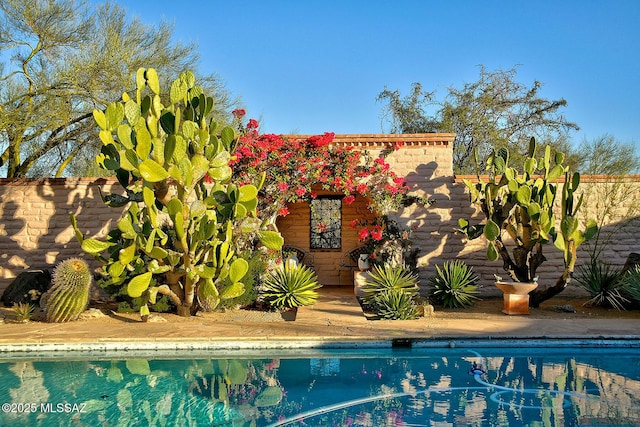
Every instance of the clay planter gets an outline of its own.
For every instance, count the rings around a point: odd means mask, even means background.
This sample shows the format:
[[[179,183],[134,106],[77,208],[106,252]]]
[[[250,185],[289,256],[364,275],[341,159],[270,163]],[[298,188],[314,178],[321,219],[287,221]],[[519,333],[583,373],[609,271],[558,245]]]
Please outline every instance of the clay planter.
[[[296,307],[292,307],[294,308],[285,309],[281,310],[280,313],[283,320],[288,321],[294,321],[296,320],[298,308]]]
[[[537,288],[538,284],[534,282],[532,283],[510,282],[495,282],[496,286],[504,292],[504,300],[503,313],[510,315],[525,315],[529,314],[529,293],[536,288]]]

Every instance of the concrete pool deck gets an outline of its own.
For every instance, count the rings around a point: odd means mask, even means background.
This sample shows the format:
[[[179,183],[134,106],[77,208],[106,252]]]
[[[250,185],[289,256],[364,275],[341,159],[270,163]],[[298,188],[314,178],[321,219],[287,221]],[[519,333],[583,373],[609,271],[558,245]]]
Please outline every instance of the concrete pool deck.
[[[0,325],[0,353],[81,349],[125,349],[196,348],[210,349],[257,348],[302,348],[359,345],[365,346],[380,343],[407,345],[412,342],[454,342],[462,340],[492,340],[497,343],[508,340],[559,340],[572,341],[591,340],[617,341],[630,346],[638,346],[640,342],[640,316],[613,318],[593,317],[587,313],[558,313],[550,308],[533,309],[529,316],[506,316],[501,311],[501,299],[486,301],[482,311],[447,311],[439,309],[431,316],[409,321],[366,320],[350,288],[324,288],[317,305],[300,308],[296,322],[284,322],[274,313],[254,312],[242,310],[219,313],[201,313],[191,318],[181,318],[172,314],[153,315],[149,322],[143,324],[135,314],[127,315],[113,312],[68,323],[56,324],[34,321],[27,323],[16,323],[10,319],[11,308],[2,308],[5,319]]]

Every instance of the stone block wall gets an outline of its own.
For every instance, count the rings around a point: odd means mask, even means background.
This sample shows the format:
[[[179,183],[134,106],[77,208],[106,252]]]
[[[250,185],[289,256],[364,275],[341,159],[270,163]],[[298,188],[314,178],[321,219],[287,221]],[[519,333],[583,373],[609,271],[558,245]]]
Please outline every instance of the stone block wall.
[[[0,179],[0,293],[22,270],[38,268],[51,268],[58,262],[73,256],[81,256],[97,268],[97,263],[82,252],[73,232],[69,218],[70,213],[76,214],[79,226],[86,237],[102,236],[115,225],[123,209],[108,208],[101,201],[98,188],[105,192],[122,192],[121,188],[115,179],[82,178],[78,179]],[[421,135],[336,135],[336,143],[369,150],[374,156],[401,140],[404,145],[386,158],[398,175],[405,176],[412,192],[436,201],[429,207],[412,206],[397,213],[394,217],[402,227],[415,228],[412,238],[420,250],[421,282],[425,283],[435,270],[434,265],[458,258],[472,266],[480,276],[484,295],[497,294],[497,290],[492,286],[493,274],[502,274],[501,263],[486,261],[486,245],[482,238],[466,243],[462,236],[454,232],[459,218],[479,218],[475,209],[470,204],[466,189],[460,178],[453,175],[451,146],[454,134],[425,134]],[[640,206],[640,176],[624,177],[624,187],[614,183],[620,181],[610,177],[583,177],[581,186],[585,194],[585,216],[607,207],[603,230],[609,243],[602,255],[607,262],[622,266],[630,252],[640,252],[640,214],[632,209]],[[339,271],[340,261],[345,252],[359,245],[356,231],[348,225],[354,219],[372,218],[363,198],[357,196],[355,203],[343,207],[343,246],[340,250],[312,252],[321,283],[328,285],[351,283],[347,271]],[[301,203],[290,206],[290,214],[278,222],[288,244],[309,250],[309,206]],[[563,266],[561,253],[550,244],[544,251],[548,260],[539,270],[541,283],[551,283],[556,280]],[[579,255],[579,263],[589,259],[584,245]]]
[[[86,237],[104,236],[121,214],[123,209],[107,208],[100,199],[99,188],[104,192],[120,192],[121,188],[115,179],[79,178],[81,179],[0,179],[0,210],[2,217],[0,225],[0,293],[18,273],[28,269],[51,268],[58,262],[71,257],[82,257],[94,267],[100,266],[94,259],[83,253],[73,231],[69,214],[77,215],[79,228]]]

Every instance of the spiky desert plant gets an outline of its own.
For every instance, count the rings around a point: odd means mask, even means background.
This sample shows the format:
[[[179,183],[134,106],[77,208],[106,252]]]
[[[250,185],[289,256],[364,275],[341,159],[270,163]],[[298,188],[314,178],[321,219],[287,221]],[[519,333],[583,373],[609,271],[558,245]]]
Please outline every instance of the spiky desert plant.
[[[588,292],[591,298],[586,304],[598,306],[609,306],[621,311],[624,310],[624,305],[630,302],[625,296],[625,283],[623,280],[623,273],[621,269],[594,259],[590,263],[585,266],[579,266],[576,278],[577,284]]]
[[[248,263],[236,254],[240,240],[259,241],[262,246],[272,250],[280,250],[284,241],[279,232],[267,229],[268,225],[257,219],[258,193],[262,185],[238,184],[229,165],[240,138],[232,127],[219,128],[211,115],[214,104],[213,97],[207,96],[191,71],[185,71],[166,88],[161,89],[158,74],[154,68],[140,68],[136,74],[136,91],[123,93],[121,101],[109,104],[105,110],[94,110],[93,114],[103,146],[96,159],[100,167],[113,172],[127,193],[102,195],[104,202],[111,207],[128,206],[114,229],[109,232],[105,240],[84,237],[73,214],[71,220],[82,249],[103,263],[102,271],[107,281],[104,286],[123,289],[130,298],[142,298],[139,315],[146,318],[159,295],[169,296],[180,316],[193,316],[201,309],[214,310],[222,300],[241,296],[247,288],[242,280],[248,269]]]
[[[281,267],[275,269],[269,272],[264,282],[261,296],[266,303],[273,308],[280,310],[315,304],[319,296],[316,290],[321,287],[317,280],[317,276],[315,272],[305,265],[284,263]]]
[[[577,215],[584,199],[577,190],[580,182],[580,173],[570,173],[569,167],[564,164],[565,156],[559,152],[552,156],[550,146],[546,146],[543,157],[537,158],[536,153],[536,141],[532,138],[529,145],[529,153],[524,163],[517,168],[509,167],[509,151],[504,148],[493,151],[486,161],[486,170],[488,177],[477,176],[477,180],[462,179],[470,193],[471,202],[481,210],[485,217],[485,223],[473,225],[465,218],[459,220],[459,230],[471,240],[483,236],[488,240],[487,258],[492,261],[502,260],[503,268],[513,281],[530,283],[538,276],[537,270],[546,259],[543,250],[551,241],[563,254],[565,268],[554,285],[537,289],[531,293],[530,305],[534,307],[565,289],[571,282],[577,257],[577,248],[596,234],[598,227],[594,220],[587,221],[584,227],[580,226]],[[564,185],[556,181],[564,175]]]
[[[77,258],[70,258],[58,264],[54,270],[52,277],[52,287],[41,297],[41,306],[45,312],[47,322],[65,322],[77,319],[87,306],[89,297],[89,291],[92,279],[91,273],[88,265],[84,260]]]
[[[408,293],[398,289],[391,289],[377,293],[373,298],[372,308],[379,318],[389,320],[411,320],[419,317],[419,313],[411,295]]]
[[[26,323],[30,321],[35,309],[35,307],[31,304],[27,303],[19,302],[20,303],[14,304],[12,308],[16,316],[17,322]]]
[[[370,272],[370,276],[365,282],[363,289],[364,295],[363,299],[366,304],[375,304],[375,299],[377,294],[392,290],[396,290],[407,294],[411,299],[417,294],[418,288],[418,278],[409,269],[399,265],[384,264],[383,266],[375,265]]]
[[[636,265],[624,273],[621,280],[624,293],[633,304],[638,305],[640,304],[640,265]]]
[[[477,295],[477,288],[478,276],[474,273],[472,268],[459,259],[451,262],[445,262],[441,268],[436,264],[436,275],[430,278],[429,282],[432,288],[431,296],[434,301],[441,304],[447,308],[466,307],[470,306],[478,299]]]

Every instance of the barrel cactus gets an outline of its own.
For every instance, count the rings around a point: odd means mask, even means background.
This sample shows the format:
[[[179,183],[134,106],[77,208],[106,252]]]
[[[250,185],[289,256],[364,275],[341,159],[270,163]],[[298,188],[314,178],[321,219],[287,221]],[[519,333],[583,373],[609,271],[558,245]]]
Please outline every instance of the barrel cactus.
[[[54,270],[52,277],[52,286],[43,296],[41,300],[41,306],[45,312],[47,321],[56,323],[76,320],[85,309],[88,303],[89,295],[89,291],[92,279],[88,264],[84,260],[77,258],[70,258],[58,264]]]

